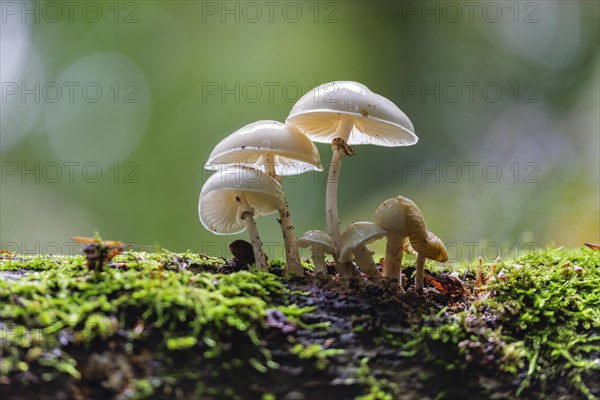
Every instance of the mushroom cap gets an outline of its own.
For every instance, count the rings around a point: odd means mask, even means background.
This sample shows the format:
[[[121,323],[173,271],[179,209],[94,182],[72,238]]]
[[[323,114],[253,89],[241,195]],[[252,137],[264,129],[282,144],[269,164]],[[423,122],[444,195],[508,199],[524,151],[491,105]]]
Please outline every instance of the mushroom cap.
[[[322,231],[316,230],[311,230],[306,232],[296,240],[297,245],[304,248],[309,247],[312,249],[318,249],[322,252],[328,254],[334,254],[336,249],[335,244],[333,240],[330,235]]]
[[[376,224],[369,222],[356,222],[349,225],[342,234],[341,238],[340,261],[343,262],[347,262],[352,260],[355,249],[359,246],[368,244],[385,236],[385,231]]]
[[[419,254],[425,256],[426,258],[434,260],[440,262],[444,262],[448,261],[448,255],[447,250],[442,241],[433,233],[428,231],[424,239],[415,240],[411,237],[410,240],[411,244],[418,253]]]
[[[387,232],[403,236],[404,237],[408,236],[411,231],[407,224],[410,221],[411,217],[417,216],[417,220],[423,220],[422,215],[419,219],[418,217],[421,213],[418,207],[413,201],[402,196],[399,196],[385,200],[376,210],[375,217],[376,224]],[[410,213],[412,215],[406,215]]]
[[[315,142],[330,143],[336,136],[336,130],[342,116],[348,116],[353,118],[354,125],[346,144],[353,145],[371,144],[388,147],[407,146],[415,144],[418,140],[411,121],[394,103],[380,95],[373,92],[364,85],[353,81],[337,81],[323,84],[302,96],[294,105],[287,119],[286,123],[299,129]]]
[[[242,212],[236,198],[243,194],[250,207],[254,208],[254,216],[257,217],[272,214],[282,207],[284,203],[284,196],[280,184],[272,177],[254,168],[236,165],[224,170],[217,172],[207,179],[200,193],[198,210],[200,219],[205,228],[216,234],[223,235],[239,233],[246,229],[246,225],[241,216]]]
[[[261,120],[247,125],[229,135],[216,145],[210,155],[205,167],[210,170],[219,170],[219,165],[228,164],[240,164],[263,168],[265,164],[267,155],[272,155],[276,174],[280,176],[300,174],[307,171],[314,170],[319,171],[323,170],[318,151],[310,139],[298,130],[277,121]]]

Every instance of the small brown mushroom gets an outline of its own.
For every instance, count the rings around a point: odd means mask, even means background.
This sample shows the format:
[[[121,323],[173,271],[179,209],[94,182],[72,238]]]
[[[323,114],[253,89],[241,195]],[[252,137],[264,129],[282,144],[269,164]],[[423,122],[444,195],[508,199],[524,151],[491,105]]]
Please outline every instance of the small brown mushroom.
[[[232,254],[237,261],[244,264],[255,264],[255,259],[252,244],[244,240],[239,239],[234,241],[230,243],[229,248]]]

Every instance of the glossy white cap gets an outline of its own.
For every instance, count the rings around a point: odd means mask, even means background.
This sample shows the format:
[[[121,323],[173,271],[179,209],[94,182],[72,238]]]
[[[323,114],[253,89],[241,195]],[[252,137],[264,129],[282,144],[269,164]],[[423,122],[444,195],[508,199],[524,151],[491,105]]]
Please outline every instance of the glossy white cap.
[[[364,85],[354,81],[337,81],[323,84],[302,96],[293,107],[286,121],[287,124],[298,128],[314,142],[330,143],[336,136],[336,129],[342,117],[349,117],[353,119],[354,125],[346,144],[355,145],[369,144],[388,147],[407,146],[415,144],[418,140],[413,125],[409,119],[394,103],[380,95],[373,92]]]
[[[224,170],[216,172],[206,182],[201,190],[198,209],[200,220],[205,228],[216,234],[225,235],[243,232],[247,227],[241,216],[241,210],[235,198],[243,195],[250,207],[254,208],[254,217],[272,214],[279,210],[284,205],[284,195],[280,185],[275,179],[256,169],[244,166],[232,166]]]
[[[311,230],[306,232],[300,237],[296,241],[297,245],[301,247],[306,248],[316,249],[325,254],[335,254],[335,244],[332,239],[330,235],[322,231],[318,230]]]
[[[360,246],[368,244],[385,236],[385,231],[376,224],[369,222],[356,222],[351,224],[350,224],[342,234],[341,238],[340,261],[343,262],[347,262],[352,260],[355,249]]]
[[[307,171],[315,170],[319,171],[323,169],[317,148],[308,137],[296,129],[277,121],[264,120],[248,124],[225,138],[217,144],[211,153],[205,167],[211,170],[218,170],[222,165],[237,164],[264,169],[267,155],[272,155],[276,174],[280,176],[300,174]]]

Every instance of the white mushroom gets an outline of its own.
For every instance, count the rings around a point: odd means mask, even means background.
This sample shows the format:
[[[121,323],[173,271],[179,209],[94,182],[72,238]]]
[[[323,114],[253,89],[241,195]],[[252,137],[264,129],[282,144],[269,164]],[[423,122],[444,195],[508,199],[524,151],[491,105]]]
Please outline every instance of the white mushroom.
[[[297,239],[297,245],[304,248],[308,247],[311,251],[311,257],[315,268],[314,270],[315,274],[321,274],[326,275],[327,271],[324,260],[325,260],[325,254],[335,254],[336,249],[332,239],[329,234],[318,230],[313,230],[305,232],[301,237]]]
[[[370,251],[366,246],[374,241],[382,238],[386,232],[381,228],[375,224],[370,222],[355,222],[347,227],[342,234],[341,239],[341,248],[339,258],[341,262],[348,262],[354,260],[361,271],[365,274],[368,279],[374,279],[381,278],[382,275],[376,267],[373,258],[374,252]]]
[[[206,165],[206,169],[218,169],[231,164],[249,165],[261,169],[275,179],[281,182],[281,176],[299,174],[312,170],[322,170],[318,151],[316,147],[306,136],[296,129],[275,121],[264,121],[252,122],[228,136],[215,146]],[[303,271],[300,261],[294,230],[287,202],[284,201],[283,206],[279,209],[280,221],[286,252],[286,271],[291,274],[302,275]]]
[[[283,206],[284,198],[280,185],[276,180],[264,173],[253,168],[241,166],[233,166],[226,170],[220,171],[208,178],[201,191],[199,201],[199,217],[205,228],[216,234],[223,235],[240,233],[247,228],[252,243],[257,267],[263,270],[267,269],[267,262],[254,218],[274,213]]]
[[[441,262],[447,261],[447,251],[440,239],[432,233],[427,230],[423,216],[417,205],[411,200],[402,196],[398,196],[384,201],[377,209],[375,213],[376,223],[385,230],[387,239],[385,256],[382,276],[399,280],[402,274],[402,257],[405,238],[409,237],[410,243],[418,253],[415,280],[415,291],[421,291],[423,287],[424,269],[426,257]]]
[[[341,235],[337,207],[337,187],[343,156],[355,154],[350,145],[370,144],[389,147],[414,145],[418,140],[411,122],[405,114],[389,100],[371,91],[365,86],[359,83],[350,81],[338,81],[321,85],[300,98],[293,107],[285,123],[297,127],[311,139],[316,142],[331,143],[333,154],[328,175],[326,198],[326,215],[328,229],[339,251]],[[336,254],[336,267],[339,260]],[[345,274],[351,269],[345,268]]]
[[[281,176],[294,175],[309,171],[319,171],[323,169],[317,148],[303,133],[280,122],[269,120],[261,120],[249,124],[241,128],[220,141],[214,148],[209,157],[205,168],[215,170],[226,164],[237,164],[255,167],[273,175]]]

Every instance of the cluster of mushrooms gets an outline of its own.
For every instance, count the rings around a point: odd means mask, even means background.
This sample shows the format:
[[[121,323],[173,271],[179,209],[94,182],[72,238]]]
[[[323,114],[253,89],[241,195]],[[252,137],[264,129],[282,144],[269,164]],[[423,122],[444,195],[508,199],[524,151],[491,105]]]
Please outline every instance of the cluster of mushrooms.
[[[257,268],[266,270],[267,262],[254,218],[278,212],[286,253],[286,272],[295,275],[303,275],[298,246],[311,248],[315,274],[326,275],[324,259],[326,254],[332,255],[341,280],[360,276],[355,264],[368,280],[378,283],[389,277],[401,283],[403,252],[417,252],[417,265],[415,279],[415,291],[423,291],[425,258],[443,262],[447,261],[447,251],[440,239],[427,230],[422,213],[414,202],[402,196],[391,198],[383,202],[375,212],[375,222],[354,222],[341,233],[337,208],[337,189],[342,161],[345,156],[356,154],[350,145],[370,144],[388,147],[410,146],[418,141],[411,121],[395,104],[359,83],[350,81],[338,81],[321,85],[300,98],[293,107],[285,123],[270,120],[251,123],[228,136],[215,146],[204,168],[217,171],[204,183],[199,200],[199,217],[205,228],[219,235],[236,234],[248,229]],[[326,216],[328,232],[311,230],[296,238],[287,202],[281,184],[283,176],[323,170],[318,151],[313,142],[331,143],[333,153],[328,175],[326,194]],[[377,268],[367,244],[384,237],[388,240],[381,273]]]

